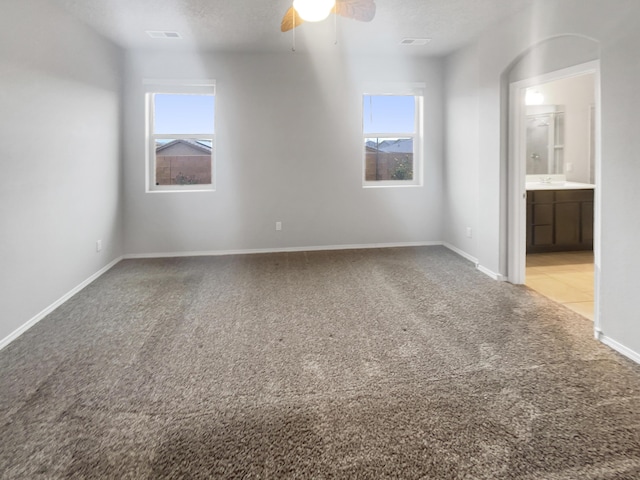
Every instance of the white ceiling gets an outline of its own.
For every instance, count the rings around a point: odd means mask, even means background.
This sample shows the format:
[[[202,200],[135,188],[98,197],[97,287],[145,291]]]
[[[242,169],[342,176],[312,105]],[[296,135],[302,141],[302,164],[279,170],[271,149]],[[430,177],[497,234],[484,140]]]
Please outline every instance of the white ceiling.
[[[286,52],[292,48],[292,32],[280,33],[280,24],[282,16],[293,0],[55,0],[70,13],[118,44],[129,49],[198,49],[216,51],[271,52]],[[333,18],[317,24],[304,24],[296,29],[296,50],[340,48],[348,52],[361,54],[402,53],[422,55],[443,55],[453,51],[502,19],[532,4],[536,0],[376,0],[378,14],[370,24],[338,17],[338,48],[334,44],[336,37]],[[177,31],[183,36],[183,40],[151,39],[145,34],[146,30]],[[427,46],[398,46],[399,42],[406,37],[432,38]]]

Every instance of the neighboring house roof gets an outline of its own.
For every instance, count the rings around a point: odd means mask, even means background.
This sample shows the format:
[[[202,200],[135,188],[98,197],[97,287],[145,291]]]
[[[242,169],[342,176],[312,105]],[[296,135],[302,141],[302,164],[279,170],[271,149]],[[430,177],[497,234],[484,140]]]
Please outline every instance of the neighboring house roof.
[[[156,149],[156,154],[171,147],[177,146],[182,144],[195,149],[203,153],[210,154],[212,149],[210,145],[203,141],[196,140],[182,139],[178,139],[159,146]]]
[[[413,153],[413,138],[400,138],[398,139],[388,139],[380,142],[368,141],[364,144],[368,151],[377,151],[385,153]]]

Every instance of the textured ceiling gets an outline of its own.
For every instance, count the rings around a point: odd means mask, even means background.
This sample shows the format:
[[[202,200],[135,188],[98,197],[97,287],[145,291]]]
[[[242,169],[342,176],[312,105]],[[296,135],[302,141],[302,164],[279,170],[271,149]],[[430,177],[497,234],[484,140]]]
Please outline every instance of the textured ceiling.
[[[54,0],[74,16],[123,47],[131,49],[198,49],[215,51],[278,52],[288,51],[292,46],[292,32],[280,33],[280,22],[284,13],[291,4],[292,0]],[[338,17],[337,26],[338,47],[349,52],[362,54],[401,53],[424,55],[444,55],[469,41],[496,22],[532,4],[536,0],[376,0],[377,16],[370,24]],[[296,51],[337,48],[334,44],[336,38],[333,17],[319,24],[304,24],[296,29]],[[177,31],[183,36],[183,40],[151,39],[145,34],[145,30]],[[433,40],[426,46],[398,46],[404,37],[427,37]]]

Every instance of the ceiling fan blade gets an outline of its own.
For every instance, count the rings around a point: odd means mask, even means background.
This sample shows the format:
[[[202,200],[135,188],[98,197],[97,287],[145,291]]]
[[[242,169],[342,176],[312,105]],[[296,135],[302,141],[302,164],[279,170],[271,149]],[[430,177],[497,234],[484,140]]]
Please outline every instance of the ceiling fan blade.
[[[334,9],[335,13],[344,17],[366,22],[372,21],[375,16],[376,10],[376,5],[374,0],[336,0],[336,5]]]
[[[298,14],[293,7],[290,7],[283,17],[281,24],[281,31],[286,32],[300,25],[304,22]]]

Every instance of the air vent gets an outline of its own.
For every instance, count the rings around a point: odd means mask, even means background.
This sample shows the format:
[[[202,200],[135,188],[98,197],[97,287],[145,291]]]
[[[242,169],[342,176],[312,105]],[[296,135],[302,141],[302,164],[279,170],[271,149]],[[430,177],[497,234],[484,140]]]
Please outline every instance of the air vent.
[[[425,45],[431,41],[431,39],[429,38],[404,38],[400,43],[400,45],[407,45],[416,46]]]
[[[146,32],[151,38],[158,39],[182,39],[181,35],[177,32],[169,31],[146,31]]]

